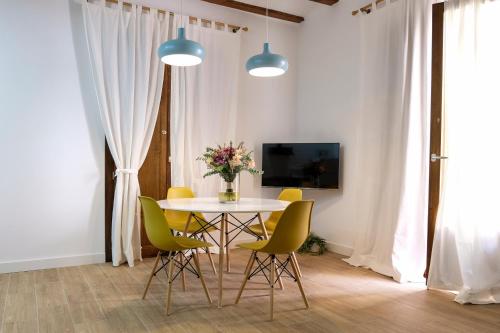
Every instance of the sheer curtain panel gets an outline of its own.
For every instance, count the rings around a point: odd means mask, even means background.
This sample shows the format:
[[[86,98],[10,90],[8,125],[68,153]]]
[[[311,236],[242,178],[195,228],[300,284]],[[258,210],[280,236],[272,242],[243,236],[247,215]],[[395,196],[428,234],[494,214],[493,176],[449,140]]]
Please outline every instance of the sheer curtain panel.
[[[353,256],[346,261],[352,265],[366,267],[400,281],[423,281],[426,257],[428,166],[430,95],[432,1],[399,0],[395,2],[388,2],[380,9],[373,3],[373,13],[359,16],[361,27],[362,76],[361,103],[358,123],[357,176],[358,182],[356,186],[358,205],[356,218],[360,231],[354,247]]]
[[[137,198],[140,193],[138,178],[138,171],[146,157],[155,126],[162,90],[164,68],[156,52],[161,42],[167,40],[169,16],[160,15],[154,8],[145,13],[141,6],[133,5],[125,10],[121,1],[115,8],[106,7],[105,0],[94,4],[83,1],[83,15],[87,40],[101,119],[109,148],[117,168],[115,172],[116,180],[112,222],[112,259],[115,266],[127,261],[130,266],[134,266],[134,259],[141,259],[140,248],[140,213]]]
[[[206,49],[206,57],[201,65],[190,67],[173,67],[171,77],[171,152],[172,186],[189,186],[198,196],[212,196],[216,195],[219,183],[217,177],[202,178],[206,170],[205,164],[195,160],[205,151],[206,146],[212,146],[235,140],[236,130],[238,92],[238,76],[240,68],[240,33],[218,30],[213,26],[209,28],[201,26],[201,23],[193,25],[188,23],[189,17],[175,15],[173,22],[173,33],[184,23],[187,38],[198,42]]]
[[[457,291],[456,301],[460,303],[500,303],[500,215],[498,190],[500,186],[500,156],[497,151],[500,140],[500,101],[497,96],[500,85],[500,46],[499,42],[500,26],[500,1],[480,0],[450,0],[445,5],[444,30],[444,83],[443,150],[448,159],[442,163],[442,188],[428,282],[429,287]]]

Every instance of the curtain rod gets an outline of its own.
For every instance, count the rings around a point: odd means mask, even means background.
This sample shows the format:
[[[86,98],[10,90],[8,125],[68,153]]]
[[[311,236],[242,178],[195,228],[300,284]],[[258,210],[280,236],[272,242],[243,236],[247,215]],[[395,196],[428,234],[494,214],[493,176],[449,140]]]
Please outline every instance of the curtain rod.
[[[356,10],[352,12],[352,16],[356,16],[359,12],[360,13],[370,14],[372,10],[372,3],[370,3],[362,7],[358,10]],[[383,3],[387,1],[388,0],[376,0],[375,3],[376,7],[377,6],[381,3]]]
[[[216,26],[224,26],[226,25],[235,32],[236,32],[241,29],[243,31],[249,31],[248,27],[241,27],[236,25],[228,24],[222,23],[224,22],[213,21]],[[189,20],[191,24],[191,22],[195,22],[199,20],[203,23],[207,24],[211,24],[212,20],[190,16],[189,15]],[[175,14],[172,12],[166,11],[161,9],[157,9],[159,13],[166,14],[164,15],[170,14],[168,15],[172,16]],[[118,4],[118,0],[104,0],[109,3]],[[131,3],[123,2],[124,7],[131,7],[132,5]],[[145,6],[141,7],[146,10],[150,10],[153,8]],[[85,1],[90,2],[89,0],[85,0]]]

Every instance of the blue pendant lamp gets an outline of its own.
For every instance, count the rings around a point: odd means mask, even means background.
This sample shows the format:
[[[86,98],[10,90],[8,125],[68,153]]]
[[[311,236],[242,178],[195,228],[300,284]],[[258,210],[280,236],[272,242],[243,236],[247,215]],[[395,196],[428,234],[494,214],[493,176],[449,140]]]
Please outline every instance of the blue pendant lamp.
[[[185,37],[185,28],[179,26],[176,39],[170,40],[162,43],[158,49],[158,54],[161,59],[161,61],[169,65],[176,66],[192,66],[200,64],[203,60],[205,56],[205,50],[200,44]],[[181,1],[181,21],[182,19],[182,0]]]
[[[269,38],[268,15],[269,0],[267,0],[266,9],[266,42],[264,43],[263,52],[260,54],[253,56],[247,61],[246,65],[246,69],[250,75],[260,77],[272,77],[281,75],[285,73],[288,69],[288,62],[286,58],[278,54],[272,53],[270,49]]]

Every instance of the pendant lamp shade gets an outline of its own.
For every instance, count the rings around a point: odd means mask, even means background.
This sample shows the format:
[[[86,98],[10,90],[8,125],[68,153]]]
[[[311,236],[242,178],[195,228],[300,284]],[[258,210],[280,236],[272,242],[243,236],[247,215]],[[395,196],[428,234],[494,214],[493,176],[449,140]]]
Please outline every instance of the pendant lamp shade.
[[[273,54],[270,49],[270,45],[267,41],[264,45],[262,53],[254,56],[249,59],[246,64],[246,69],[250,75],[260,77],[269,77],[278,76],[284,74],[288,69],[288,62],[286,58],[278,54]]]
[[[182,27],[178,29],[177,38],[166,42],[162,43],[158,49],[158,54],[162,62],[174,66],[192,66],[200,64],[203,60],[205,56],[205,50],[200,44],[194,41],[186,39],[185,34],[185,29]]]

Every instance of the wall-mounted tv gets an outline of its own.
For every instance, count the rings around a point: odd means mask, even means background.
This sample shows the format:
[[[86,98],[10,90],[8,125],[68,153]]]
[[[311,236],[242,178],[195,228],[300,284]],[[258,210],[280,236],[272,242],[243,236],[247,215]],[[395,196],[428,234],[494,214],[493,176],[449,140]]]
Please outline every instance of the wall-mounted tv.
[[[271,187],[291,187],[308,188],[335,189],[339,188],[339,173],[340,143],[264,143],[262,151],[262,168],[264,172],[262,179],[262,186]]]

